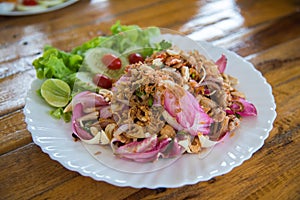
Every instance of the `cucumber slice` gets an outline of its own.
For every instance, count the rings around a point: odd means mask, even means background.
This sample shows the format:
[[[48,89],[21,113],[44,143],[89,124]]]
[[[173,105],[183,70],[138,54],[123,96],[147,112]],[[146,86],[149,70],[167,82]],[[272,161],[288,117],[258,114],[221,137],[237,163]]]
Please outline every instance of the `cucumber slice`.
[[[112,79],[116,80],[120,78],[124,73],[124,71],[125,67],[129,64],[127,58],[123,56],[119,53],[111,49],[106,48],[102,48],[98,47],[100,48],[94,48],[87,51],[83,62],[83,66],[89,71],[94,74],[100,73]],[[109,69],[103,64],[101,60],[102,58],[105,54],[112,54],[119,58],[120,59],[122,63],[122,67],[121,68],[117,70],[113,70]]]
[[[91,91],[96,92],[100,89],[99,88],[95,83],[94,85],[93,78],[93,74],[89,72],[77,72],[76,74],[76,78],[74,83],[73,92],[76,92],[88,90]]]
[[[23,5],[19,4],[17,4],[16,9],[20,11],[36,11],[43,10],[47,9],[47,7],[42,5],[28,6]]]
[[[65,0],[38,0],[38,3],[41,5],[48,7],[55,6],[55,5],[63,3]]]

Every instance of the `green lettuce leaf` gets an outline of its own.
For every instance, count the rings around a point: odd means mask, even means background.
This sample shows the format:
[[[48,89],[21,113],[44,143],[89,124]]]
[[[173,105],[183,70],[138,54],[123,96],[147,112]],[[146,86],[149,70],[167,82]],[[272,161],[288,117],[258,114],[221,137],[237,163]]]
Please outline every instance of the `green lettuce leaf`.
[[[113,35],[123,32],[132,30],[139,29],[140,27],[136,25],[121,25],[120,21],[118,21],[113,25],[112,25],[110,29]]]
[[[154,50],[157,50],[157,45],[150,44],[150,40],[152,37],[159,36],[160,32],[160,29],[156,27],[150,27],[143,29],[136,25],[121,25],[120,21],[118,21],[113,25],[111,27],[111,31],[112,35],[108,36],[100,36],[93,39],[79,46],[72,49],[71,53],[80,55],[84,57],[85,52],[92,48],[101,47],[112,49],[122,54],[128,52],[132,51],[141,53],[144,57],[148,56],[152,54]]]
[[[91,40],[84,43],[80,46],[73,48],[71,52],[72,54],[76,54],[81,56],[83,57],[85,52],[90,49],[101,46],[101,44],[102,44],[109,39],[109,37],[101,36],[97,36],[99,37],[94,38]]]
[[[80,67],[82,63],[83,59],[80,55],[73,54],[62,51],[50,46],[46,46],[44,49],[44,52],[42,56],[38,58],[33,61],[33,66],[35,67],[37,76],[40,79],[50,78],[54,78],[63,79],[73,73],[77,72]]]

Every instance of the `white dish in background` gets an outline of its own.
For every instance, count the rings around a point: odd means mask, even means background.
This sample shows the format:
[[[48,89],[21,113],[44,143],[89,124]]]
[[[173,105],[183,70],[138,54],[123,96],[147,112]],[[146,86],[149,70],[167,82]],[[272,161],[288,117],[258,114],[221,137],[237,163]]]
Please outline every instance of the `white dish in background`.
[[[155,163],[144,164],[129,162],[125,167],[127,161],[122,161],[124,171],[119,167],[111,166],[98,161],[97,155],[97,147],[102,152],[101,146],[86,147],[80,142],[74,142],[72,135],[71,124],[67,124],[62,121],[52,119],[48,113],[50,109],[36,93],[41,83],[41,80],[35,80],[32,84],[31,88],[26,99],[26,105],[24,111],[26,118],[27,128],[31,132],[33,140],[46,153],[53,159],[59,162],[68,169],[78,172],[84,176],[88,176],[98,181],[103,181],[118,186],[128,186],[138,188],[178,187],[208,180],[214,177],[227,173],[251,157],[253,153],[263,146],[264,142],[273,126],[276,115],[275,109],[276,107],[272,93],[272,89],[260,72],[255,69],[253,65],[234,53],[222,48],[216,47],[206,42],[199,42],[199,44],[209,55],[211,59],[216,60],[223,54],[227,55],[228,61],[227,68],[225,72],[239,79],[240,82],[237,89],[245,93],[248,100],[256,106],[259,115],[255,117],[244,117],[240,126],[232,136],[227,136],[224,140],[209,151],[204,154],[197,155],[185,154],[178,159],[164,165],[160,163],[156,170],[149,170]],[[110,156],[106,153],[98,156]],[[109,160],[109,157],[102,160]]]
[[[0,15],[7,16],[20,16],[33,15],[38,14],[45,13],[53,11],[64,8],[75,3],[79,1],[80,0],[68,0],[60,4],[58,4],[54,6],[48,7],[44,9],[31,10],[25,11],[15,11],[17,10],[10,11],[0,10]]]

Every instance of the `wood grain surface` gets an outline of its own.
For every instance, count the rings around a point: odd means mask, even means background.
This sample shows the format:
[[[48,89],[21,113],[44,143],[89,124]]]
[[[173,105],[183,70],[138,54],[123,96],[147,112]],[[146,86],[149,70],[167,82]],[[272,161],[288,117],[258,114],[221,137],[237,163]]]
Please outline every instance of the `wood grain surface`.
[[[72,5],[57,11],[36,15],[15,17],[11,16],[0,16],[0,170],[0,199],[127,199],[210,199],[267,199],[300,199],[300,136],[300,2],[296,0],[218,0],[214,1],[200,0],[142,0],[105,0],[101,1],[93,0],[82,0]],[[263,147],[256,152],[251,158],[225,175],[215,177],[208,181],[198,183],[177,188],[137,189],[129,187],[118,187],[82,176],[76,172],[67,170],[59,163],[53,160],[32,142],[31,134],[26,127],[23,111],[26,95],[32,81],[36,79],[34,67],[30,63],[42,53],[44,45],[49,44],[63,50],[67,51],[80,44],[99,35],[110,34],[110,26],[120,19],[123,24],[136,24],[143,27],[152,26],[157,26],[179,31],[196,40],[205,40],[235,52],[251,62],[263,75],[272,87],[275,99],[277,116],[272,130]]]

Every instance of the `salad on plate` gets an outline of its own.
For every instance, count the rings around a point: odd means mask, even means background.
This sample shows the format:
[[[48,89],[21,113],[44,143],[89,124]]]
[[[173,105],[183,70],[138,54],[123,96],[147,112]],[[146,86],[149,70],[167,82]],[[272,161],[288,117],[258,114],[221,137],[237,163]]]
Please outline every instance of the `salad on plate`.
[[[63,4],[71,0],[0,0],[0,13],[6,13],[13,12],[11,13],[18,12],[20,13],[25,12],[40,12]]]
[[[63,119],[71,125],[74,138],[88,144],[109,146],[114,155],[118,158],[142,163],[177,157],[186,153],[199,154],[206,148],[210,148],[218,144],[225,136],[237,129],[243,117],[256,116],[257,112],[255,106],[247,100],[245,95],[234,87],[239,83],[237,79],[225,73],[227,63],[227,59],[225,55],[214,61],[196,50],[187,51],[165,38],[161,28],[151,27],[143,29],[135,25],[125,26],[118,22],[111,27],[112,35],[108,36],[99,36],[67,52],[62,51],[54,47],[46,46],[43,55],[33,62],[38,78],[44,81],[37,93],[54,109],[49,114],[58,119]]]

